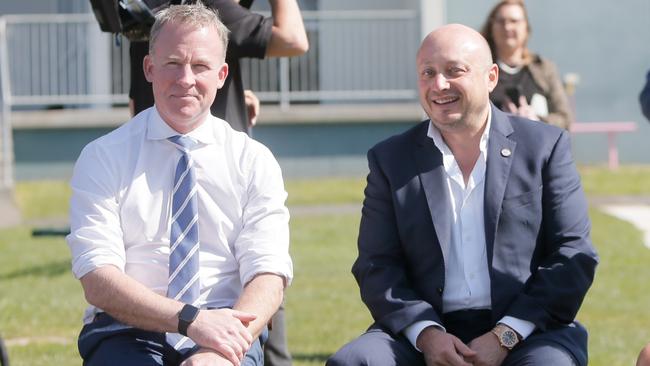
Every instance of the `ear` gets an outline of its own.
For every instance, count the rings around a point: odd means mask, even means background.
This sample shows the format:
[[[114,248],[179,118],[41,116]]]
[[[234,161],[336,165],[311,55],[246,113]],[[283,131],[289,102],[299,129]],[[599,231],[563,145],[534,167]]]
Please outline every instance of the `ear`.
[[[228,64],[224,62],[219,68],[218,70],[218,74],[217,87],[218,89],[222,88],[228,75],[229,68]]]
[[[147,81],[151,83],[152,82],[153,70],[154,64],[153,66],[153,61],[150,55],[148,54],[144,57],[143,62],[143,68],[145,77]]]
[[[488,85],[488,89],[491,93],[496,86],[498,82],[499,70],[497,65],[496,64],[492,64],[492,65],[488,71],[487,75],[488,81],[487,79]]]

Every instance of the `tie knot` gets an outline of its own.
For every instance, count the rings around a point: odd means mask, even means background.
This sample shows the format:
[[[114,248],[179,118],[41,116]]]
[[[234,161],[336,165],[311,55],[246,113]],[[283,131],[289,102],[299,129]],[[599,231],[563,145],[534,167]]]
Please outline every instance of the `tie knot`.
[[[174,135],[176,136],[169,137],[168,140],[184,151],[189,151],[197,145],[197,142],[191,138],[187,136],[179,135]]]

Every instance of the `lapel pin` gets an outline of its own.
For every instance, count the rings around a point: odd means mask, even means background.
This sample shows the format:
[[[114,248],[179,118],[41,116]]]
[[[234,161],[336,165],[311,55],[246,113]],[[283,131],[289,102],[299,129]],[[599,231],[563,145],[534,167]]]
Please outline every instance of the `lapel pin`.
[[[507,157],[511,156],[512,153],[510,149],[506,148],[502,148],[500,152],[503,157]]]

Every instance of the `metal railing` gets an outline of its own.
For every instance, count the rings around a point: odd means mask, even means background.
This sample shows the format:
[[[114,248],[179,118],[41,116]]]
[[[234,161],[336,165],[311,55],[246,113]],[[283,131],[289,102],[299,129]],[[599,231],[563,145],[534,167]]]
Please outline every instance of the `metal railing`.
[[[391,10],[369,11],[305,11],[303,15],[310,42],[310,51],[301,57],[262,60],[246,59],[241,62],[245,85],[255,91],[263,101],[277,102],[287,108],[291,102],[309,102],[314,103],[378,101],[387,100],[396,101],[416,99],[416,79],[413,70],[419,39],[419,15],[413,10]]]
[[[303,13],[310,43],[310,51],[302,57],[259,60],[251,59],[241,60],[243,76],[246,87],[256,91],[263,102],[277,103],[288,109],[291,103],[320,103],[416,100],[415,75],[412,71],[419,38],[419,15],[413,10],[384,10],[380,11],[308,11]],[[10,117],[12,109],[126,104],[128,100],[129,70],[128,41],[123,38],[121,44],[116,43],[113,35],[101,33],[93,14],[45,14],[41,15],[6,15],[0,17],[0,96],[1,100],[0,153],[0,188],[13,186],[13,154]]]

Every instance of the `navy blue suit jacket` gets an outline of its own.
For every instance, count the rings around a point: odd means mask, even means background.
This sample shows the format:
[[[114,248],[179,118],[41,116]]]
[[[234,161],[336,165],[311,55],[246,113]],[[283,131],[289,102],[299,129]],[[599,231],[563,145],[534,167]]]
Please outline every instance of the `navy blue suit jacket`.
[[[561,343],[574,352],[580,363],[586,363],[586,331],[572,322],[593,279],[598,259],[590,239],[590,225],[586,201],[572,157],[569,134],[559,128],[506,114],[492,107],[492,120],[488,146],[485,185],[484,214],[488,264],[491,282],[492,316],[494,323],[506,315],[533,322],[537,329],[534,334]],[[400,135],[394,136],[374,146],[368,153],[369,169],[358,242],[359,256],[351,269],[360,287],[361,296],[378,325],[395,334],[417,321],[432,320],[442,324],[442,296],[445,286],[445,266],[440,243],[449,242],[451,235],[451,208],[445,181],[445,173],[441,154],[427,134],[429,121],[425,121]],[[508,149],[512,154],[501,154],[502,149]]]

